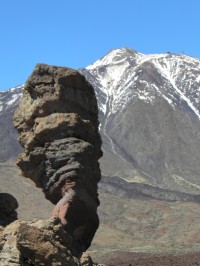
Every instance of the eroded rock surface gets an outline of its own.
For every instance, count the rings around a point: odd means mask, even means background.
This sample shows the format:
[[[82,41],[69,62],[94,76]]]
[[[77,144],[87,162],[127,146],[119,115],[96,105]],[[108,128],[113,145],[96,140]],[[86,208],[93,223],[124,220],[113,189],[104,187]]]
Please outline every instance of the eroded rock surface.
[[[81,265],[78,259],[72,255],[70,251],[72,242],[70,235],[63,229],[63,226],[58,218],[52,218],[52,219],[44,221],[41,220],[29,222],[21,221],[17,220],[9,225],[1,232],[0,239],[0,266],[16,266],[27,265],[25,266],[33,265],[42,266],[46,265],[61,266],[67,265],[72,266]]]
[[[98,114],[97,103],[93,88],[80,73],[74,70],[62,67],[49,66],[42,64],[38,64],[29,78],[25,86],[24,94],[18,109],[14,116],[14,125],[20,133],[19,141],[24,148],[24,152],[19,156],[17,164],[21,169],[24,176],[33,180],[37,186],[42,188],[45,194],[46,198],[56,205],[52,216],[58,216],[68,232],[72,237],[73,248],[78,252],[84,251],[89,247],[99,223],[97,212],[97,208],[99,204],[97,189],[97,185],[101,176],[98,160],[102,155],[101,146],[101,140],[98,130]]]

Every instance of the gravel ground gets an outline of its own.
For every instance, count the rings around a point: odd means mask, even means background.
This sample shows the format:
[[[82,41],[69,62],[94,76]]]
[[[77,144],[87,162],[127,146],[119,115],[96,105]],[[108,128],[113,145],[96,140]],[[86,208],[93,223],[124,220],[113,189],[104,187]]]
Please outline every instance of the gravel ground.
[[[105,261],[106,266],[192,266],[196,265],[196,266],[200,265],[200,253],[196,253],[179,255],[169,255],[171,254],[165,255],[156,255],[141,253],[116,253],[114,257],[109,259],[110,260]]]

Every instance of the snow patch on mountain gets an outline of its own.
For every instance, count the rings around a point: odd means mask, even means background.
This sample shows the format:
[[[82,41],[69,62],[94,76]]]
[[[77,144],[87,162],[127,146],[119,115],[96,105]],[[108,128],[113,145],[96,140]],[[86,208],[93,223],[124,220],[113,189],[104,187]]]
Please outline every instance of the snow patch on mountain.
[[[164,58],[168,56],[168,54],[150,54],[144,55],[143,53],[143,56],[138,58],[137,60],[137,64],[140,65],[148,61],[161,58]]]
[[[24,85],[21,85],[14,88],[12,88],[6,91],[1,91],[0,94],[0,112],[4,112],[3,111],[8,109],[9,108],[13,108],[11,107],[18,105],[23,93]]]
[[[176,85],[176,78],[180,72],[180,61],[178,60],[174,61],[176,62],[176,66],[174,66],[165,58],[166,59],[162,60],[162,64],[159,60],[154,60],[153,63],[157,68],[160,73],[173,87],[175,91],[180,97],[183,101],[184,100],[191,109],[197,116],[200,120],[200,113],[195,107],[189,98],[186,96],[184,91]],[[189,69],[190,71],[190,68],[187,68],[187,70]]]
[[[12,105],[18,98],[19,100],[20,95],[19,94],[16,94],[12,95],[10,100],[6,102],[6,105]]]
[[[200,83],[200,74],[196,79],[197,82]]]

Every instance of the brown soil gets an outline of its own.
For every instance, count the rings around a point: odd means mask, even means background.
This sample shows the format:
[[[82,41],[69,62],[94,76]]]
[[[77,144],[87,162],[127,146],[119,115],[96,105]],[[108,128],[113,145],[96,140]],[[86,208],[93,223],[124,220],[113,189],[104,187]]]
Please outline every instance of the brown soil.
[[[55,206],[49,202],[51,201],[46,200],[44,195],[41,189],[37,188],[33,182],[29,179],[22,176],[19,169],[16,166],[14,162],[12,163],[8,163],[0,164],[0,193],[8,193],[15,197],[19,205],[17,210],[18,218],[23,220],[42,219],[47,219],[51,217],[51,213],[54,207]]]
[[[104,262],[108,266],[192,266],[196,265],[196,266],[200,265],[200,253],[196,253],[177,255],[167,254],[169,255],[155,255],[144,253],[130,253],[126,252],[122,253],[118,252],[120,253],[112,254],[115,256]]]
[[[173,266],[173,265],[182,266],[200,265],[200,226],[199,222],[200,218],[200,205],[196,203],[186,202],[168,202],[127,200],[107,194],[101,193],[101,204],[99,208],[100,220],[101,218],[100,228],[98,229],[89,252],[94,261],[112,266]],[[0,193],[9,193],[17,199],[19,206],[17,210],[19,219],[31,220],[35,218],[40,219],[47,219],[51,217],[51,213],[54,207],[50,202],[46,200],[41,189],[36,188],[34,184],[28,179],[21,176],[20,172],[14,164],[0,164]],[[138,250],[138,253],[128,252],[130,250]],[[180,255],[168,254],[172,251]],[[168,255],[162,254],[166,251]],[[180,253],[188,253],[182,255]]]

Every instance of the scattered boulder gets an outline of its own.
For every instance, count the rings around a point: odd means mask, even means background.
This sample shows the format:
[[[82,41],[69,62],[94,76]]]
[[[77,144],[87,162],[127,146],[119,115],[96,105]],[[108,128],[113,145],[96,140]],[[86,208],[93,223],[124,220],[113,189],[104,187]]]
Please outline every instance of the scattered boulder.
[[[90,256],[87,252],[84,252],[81,257],[80,260],[81,265],[84,266],[93,266],[94,264],[94,262],[93,262],[91,257]]]
[[[0,246],[1,250],[0,255],[0,265],[3,266],[19,266],[23,265],[30,266],[34,265],[41,266],[47,265],[58,266],[66,265],[73,266],[82,265],[77,258],[73,256],[70,250],[72,241],[71,237],[69,236],[58,218],[54,218],[44,221],[40,220],[27,222],[23,221],[16,221],[11,224],[5,228],[0,238]]]
[[[68,68],[38,64],[29,78],[25,85],[23,97],[17,110],[14,116],[14,125],[20,134],[19,140],[25,151],[19,157],[17,163],[21,170],[23,175],[33,180],[37,186],[42,188],[47,199],[56,205],[52,215],[59,217],[66,230],[72,237],[72,242],[73,250],[78,254],[86,250],[90,245],[99,224],[97,209],[99,203],[97,191],[97,184],[100,180],[101,176],[98,160],[102,155],[101,146],[101,140],[98,130],[98,111],[96,98],[93,88],[79,72]]]
[[[17,201],[11,194],[7,193],[0,193],[0,226],[6,226],[12,222],[16,220],[17,220],[17,214],[16,210],[18,207],[18,203]]]

